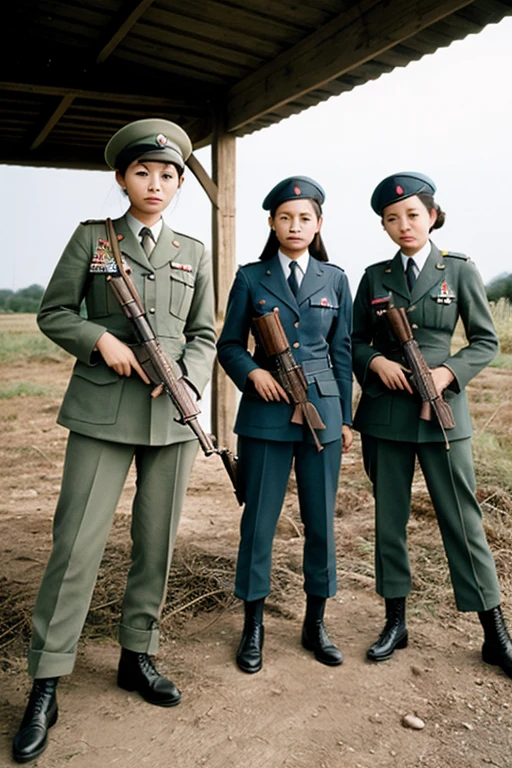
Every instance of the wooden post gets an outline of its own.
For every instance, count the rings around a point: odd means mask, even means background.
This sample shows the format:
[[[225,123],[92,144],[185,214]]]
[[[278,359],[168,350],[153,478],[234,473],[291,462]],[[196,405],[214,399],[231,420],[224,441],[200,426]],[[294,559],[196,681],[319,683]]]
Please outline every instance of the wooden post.
[[[217,333],[220,333],[224,323],[227,299],[236,268],[235,238],[236,150],[236,138],[225,131],[225,119],[217,115],[212,145],[212,178],[218,189],[217,207],[212,206],[212,250]],[[212,431],[220,445],[235,450],[235,437],[232,431],[236,414],[237,398],[235,387],[216,361],[212,379],[211,409]]]

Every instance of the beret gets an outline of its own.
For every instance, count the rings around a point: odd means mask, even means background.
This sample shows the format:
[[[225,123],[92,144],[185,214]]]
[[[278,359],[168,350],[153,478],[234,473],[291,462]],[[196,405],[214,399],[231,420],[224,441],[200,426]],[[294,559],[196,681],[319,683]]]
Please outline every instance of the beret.
[[[378,184],[373,193],[371,199],[371,207],[378,215],[382,215],[383,210],[386,206],[422,192],[425,192],[432,195],[436,192],[436,187],[433,181],[427,176],[418,172],[400,172],[387,177]]]
[[[126,167],[135,160],[157,161],[171,163],[177,163],[180,167],[184,167],[186,161],[192,153],[192,144],[186,132],[178,125],[170,121],[157,118],[150,118],[131,122],[116,132],[109,141],[105,150],[105,161],[110,168],[115,169],[121,166]]]
[[[288,200],[299,199],[311,199],[316,200],[321,206],[325,199],[325,193],[321,185],[309,177],[303,176],[293,176],[285,179],[275,185],[265,198],[262,204],[264,210],[274,211],[280,204]]]

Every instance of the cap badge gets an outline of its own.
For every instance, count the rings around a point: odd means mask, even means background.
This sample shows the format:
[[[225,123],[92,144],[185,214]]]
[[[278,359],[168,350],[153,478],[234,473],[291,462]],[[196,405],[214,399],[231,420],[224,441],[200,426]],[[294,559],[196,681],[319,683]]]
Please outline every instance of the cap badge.
[[[294,190],[293,190],[295,195],[300,195],[301,193],[301,188],[296,185],[295,187],[294,185]]]
[[[403,188],[399,185],[397,185],[396,188],[396,194],[401,195],[405,194]]]
[[[163,147],[167,145],[168,141],[167,137],[163,134],[159,134],[156,136],[156,140],[159,145]]]

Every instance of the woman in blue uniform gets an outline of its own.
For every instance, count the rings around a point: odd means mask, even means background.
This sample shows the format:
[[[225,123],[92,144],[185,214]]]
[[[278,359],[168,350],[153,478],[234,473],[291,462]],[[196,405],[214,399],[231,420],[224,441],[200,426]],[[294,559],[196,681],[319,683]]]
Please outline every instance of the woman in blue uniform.
[[[355,373],[363,389],[353,426],[361,432],[365,467],[374,488],[376,519],[375,571],[377,592],[385,598],[386,624],[380,636],[366,654],[374,662],[389,660],[395,649],[407,646],[408,638],[405,617],[406,598],[412,586],[406,544],[406,526],[410,511],[411,487],[416,457],[422,469],[441,530],[458,610],[477,612],[484,630],[483,660],[499,666],[512,678],[512,647],[500,608],[500,594],[494,561],[483,530],[481,511],[475,497],[475,481],[471,450],[471,423],[465,391],[466,384],[493,359],[499,346],[481,278],[471,260],[461,254],[441,251],[428,239],[431,231],[442,226],[445,215],[434,201],[435,183],[423,174],[406,172],[387,177],[375,188],[370,205],[380,217],[385,231],[400,249],[393,259],[369,266],[361,281],[354,304],[353,358]],[[413,391],[405,370],[401,347],[389,330],[383,312],[390,303],[406,310],[414,336],[432,373],[434,385],[453,411],[455,426],[443,433],[435,415],[428,421],[420,417],[422,401]],[[464,326],[468,344],[452,355],[451,342],[459,317]]]
[[[180,693],[175,685],[156,670],[151,657],[158,650],[158,621],[165,599],[169,568],[183,500],[198,445],[190,428],[174,422],[178,413],[167,396],[157,397],[130,347],[135,341],[134,330],[108,283],[109,273],[115,271],[113,252],[106,238],[105,221],[87,221],[78,226],[56,267],[42,301],[37,321],[42,331],[77,359],[57,421],[70,430],[61,490],[54,523],[54,544],[34,609],[32,638],[29,654],[29,672],[34,681],[25,715],[12,747],[15,761],[28,763],[46,749],[48,728],[56,722],[58,713],[56,691],[58,680],[73,670],[77,649],[112,518],[133,458],[137,469],[137,487],[132,510],[132,562],[122,605],[119,638],[122,647],[117,682],[122,689],[138,692],[149,704],[168,707],[180,703]],[[181,369],[197,396],[209,380],[215,350],[211,265],[202,243],[172,231],[161,218],[183,181],[184,165],[192,150],[188,135],[177,125],[164,119],[149,119],[133,122],[118,131],[106,147],[105,158],[127,196],[128,211],[114,222],[121,252],[146,309],[154,331],[166,353]],[[88,311],[85,318],[79,310],[83,300]]]
[[[342,269],[329,263],[320,235],[324,191],[310,178],[299,176],[282,180],[266,197],[262,207],[269,212],[270,235],[259,261],[239,268],[229,298],[225,323],[218,345],[218,360],[243,394],[234,430],[238,435],[239,475],[245,498],[234,594],[245,601],[245,621],[237,658],[238,667],[248,673],[258,672],[262,666],[264,600],[270,590],[272,542],[294,460],[301,516],[304,524],[304,589],[308,597],[301,643],[326,665],[342,664],[342,652],[330,641],[323,622],[325,601],[336,592],[336,561],[333,528],[334,507],[342,451],[347,451],[352,443],[351,422],[351,299],[347,279]],[[316,433],[323,449],[319,452],[307,427],[290,422],[293,410],[286,393],[268,369],[270,365],[257,339],[254,354],[248,352],[248,341],[253,319],[278,308],[279,315],[296,362],[301,365],[308,384],[308,399],[315,405],[326,427]]]

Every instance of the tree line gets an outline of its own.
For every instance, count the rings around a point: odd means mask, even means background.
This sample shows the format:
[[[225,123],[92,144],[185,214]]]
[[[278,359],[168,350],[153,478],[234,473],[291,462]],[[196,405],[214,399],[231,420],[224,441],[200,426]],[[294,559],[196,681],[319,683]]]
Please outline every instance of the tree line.
[[[34,284],[28,287],[15,291],[7,289],[0,289],[0,313],[11,313],[15,312],[26,313],[37,313],[41,299],[45,289],[42,285]],[[488,300],[496,302],[501,298],[505,298],[512,303],[512,273],[504,273],[490,280],[486,287]]]
[[[26,313],[35,313],[38,311],[40,302],[45,289],[42,285],[34,284],[28,287],[15,291],[7,289],[0,289],[0,313],[11,313],[15,312]]]

